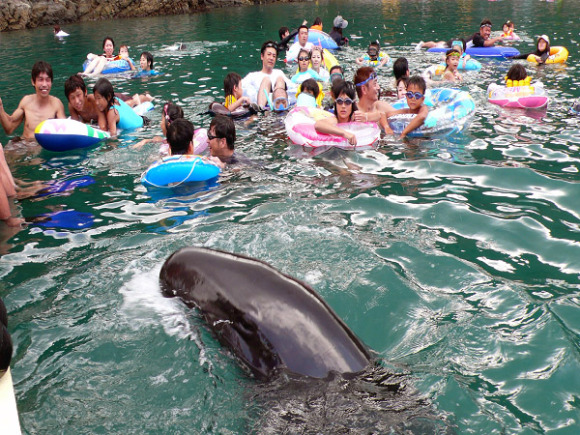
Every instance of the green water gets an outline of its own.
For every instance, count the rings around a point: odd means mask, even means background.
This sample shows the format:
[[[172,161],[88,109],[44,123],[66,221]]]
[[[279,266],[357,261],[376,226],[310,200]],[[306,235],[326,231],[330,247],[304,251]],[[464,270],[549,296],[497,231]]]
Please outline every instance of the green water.
[[[260,427],[261,406],[251,400],[256,386],[210,335],[196,314],[160,296],[156,277],[165,258],[184,245],[200,245],[246,254],[263,260],[313,286],[351,328],[389,366],[408,373],[412,384],[459,433],[487,434],[580,433],[580,326],[579,305],[580,249],[579,124],[567,111],[579,93],[578,51],[580,3],[569,1],[394,1],[316,2],[230,9],[189,16],[131,19],[63,26],[72,36],[62,42],[53,38],[50,27],[0,35],[2,62],[0,96],[9,113],[31,89],[29,75],[32,64],[41,58],[50,62],[55,70],[53,93],[63,99],[63,80],[79,70],[86,52],[97,52],[105,35],[113,36],[117,44],[128,44],[135,58],[144,49],[152,52],[161,75],[148,81],[113,79],[116,89],[128,92],[149,91],[159,101],[176,100],[196,126],[208,126],[207,105],[222,96],[222,79],[229,70],[243,74],[259,68],[259,48],[264,39],[277,39],[277,27],[320,16],[327,29],[338,11],[351,23],[345,31],[353,45],[336,56],[352,74],[355,60],[371,38],[380,40],[390,57],[407,56],[413,72],[420,72],[438,58],[413,50],[414,42],[471,34],[484,16],[498,24],[512,18],[523,41],[515,46],[530,51],[538,34],[549,33],[553,45],[566,45],[571,54],[567,64],[527,69],[543,82],[552,100],[546,112],[507,111],[486,103],[487,84],[500,81],[510,64],[486,60],[480,74],[467,76],[465,86],[476,100],[477,112],[468,132],[459,138],[404,142],[387,137],[375,149],[358,152],[332,151],[317,156],[293,146],[286,140],[282,116],[265,115],[253,126],[238,125],[238,149],[264,165],[225,176],[218,185],[176,196],[153,194],[140,185],[139,176],[158,155],[153,145],[138,151],[128,147],[137,140],[159,134],[159,104],[150,129],[123,135],[95,150],[61,155],[35,149],[6,152],[15,176],[25,180],[58,180],[92,176],[94,183],[65,194],[21,200],[16,204],[24,217],[70,209],[94,215],[93,226],[76,230],[31,226],[15,234],[1,227],[0,294],[7,305],[15,351],[12,367],[22,427],[25,433],[244,433]],[[392,77],[384,72],[379,80],[384,89],[392,88]],[[181,53],[165,49],[179,40],[187,45]]]

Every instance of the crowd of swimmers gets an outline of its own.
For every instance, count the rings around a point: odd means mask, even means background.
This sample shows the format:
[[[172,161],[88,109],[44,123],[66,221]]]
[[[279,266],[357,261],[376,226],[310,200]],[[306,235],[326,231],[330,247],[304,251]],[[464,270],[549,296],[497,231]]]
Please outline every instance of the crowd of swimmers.
[[[224,80],[224,105],[229,112],[251,106],[257,110],[287,110],[294,104],[328,109],[336,116],[314,122],[318,132],[342,136],[351,144],[356,145],[357,137],[339,125],[350,122],[377,122],[386,133],[392,133],[387,120],[391,116],[406,112],[416,115],[400,135],[400,139],[422,125],[429,111],[424,103],[428,82],[421,76],[410,77],[408,60],[402,56],[392,64],[397,98],[406,98],[407,109],[394,110],[392,105],[380,98],[377,70],[387,64],[388,56],[383,53],[378,42],[372,40],[365,55],[357,59],[358,68],[351,80],[346,80],[343,67],[335,65],[328,71],[324,64],[324,50],[308,42],[309,30],[323,28],[323,22],[318,17],[310,28],[304,23],[292,32],[286,26],[279,30],[280,41],[265,41],[260,48],[261,69],[242,76],[234,72],[228,73]],[[115,44],[112,38],[106,37],[102,42],[103,55],[88,55],[88,63],[83,73],[73,75],[66,80],[64,88],[70,117],[81,122],[94,124],[114,136],[130,117],[138,116],[131,108],[153,98],[148,93],[131,95],[116,93],[110,81],[103,77],[98,78],[90,94],[83,77],[98,74],[113,60],[126,60],[137,75],[155,75],[153,55],[146,51],[141,53],[138,68],[130,59],[127,45],[121,46],[118,55],[114,54]],[[12,116],[6,112],[0,99],[0,122],[6,133],[11,134],[20,124],[24,123],[23,139],[33,140],[35,127],[42,121],[52,118],[65,118],[65,109],[60,99],[50,95],[53,77],[52,67],[46,62],[40,60],[32,67],[31,80],[36,93],[23,97]],[[421,42],[416,48],[439,46],[449,48],[445,54],[446,68],[442,79],[454,82],[463,80],[457,69],[460,63],[468,61],[465,51],[468,46],[489,47],[506,38],[515,36],[513,23],[506,22],[501,36],[491,38],[491,21],[483,19],[478,32],[465,39]],[[139,147],[150,141],[163,143],[168,154],[194,153],[192,127],[189,121],[185,122],[183,110],[171,101],[163,105],[161,128],[164,136],[142,141],[134,146]],[[216,116],[210,124],[208,138],[209,158],[221,166],[241,160],[234,151],[235,125],[230,117]],[[8,198],[15,194],[15,184],[2,151],[0,155],[0,218],[10,225],[18,225],[23,221],[11,215]],[[527,58],[530,54],[537,57],[538,62],[544,62],[550,51],[550,39],[543,34],[537,41],[536,50],[515,58]],[[348,44],[348,39],[341,35],[348,22],[338,15],[333,21],[333,37],[339,46]],[[280,52],[284,52],[288,62],[297,61],[297,73],[289,78],[282,70],[275,68]],[[508,72],[506,80],[520,80],[527,75],[524,67],[516,64]],[[329,92],[331,102],[325,104],[325,91]],[[297,35],[297,41],[289,46],[290,38]]]

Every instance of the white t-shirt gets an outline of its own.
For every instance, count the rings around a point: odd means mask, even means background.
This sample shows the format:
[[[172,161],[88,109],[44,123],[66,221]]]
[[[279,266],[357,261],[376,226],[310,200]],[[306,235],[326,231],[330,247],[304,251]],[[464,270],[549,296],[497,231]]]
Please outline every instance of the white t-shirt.
[[[301,49],[305,49],[306,50],[311,51],[314,46],[312,42],[306,42],[305,46],[301,46],[299,41],[296,41],[289,49],[287,52],[286,56],[286,60],[289,61],[296,61],[299,53]]]
[[[251,99],[252,103],[257,103],[257,95],[261,84],[265,77],[269,77],[273,88],[276,82],[279,77],[283,77],[288,89],[288,93],[290,93],[291,89],[296,89],[296,85],[287,78],[282,70],[278,69],[273,69],[271,74],[267,74],[261,71],[252,72],[246,75],[242,80],[242,84],[243,94]]]

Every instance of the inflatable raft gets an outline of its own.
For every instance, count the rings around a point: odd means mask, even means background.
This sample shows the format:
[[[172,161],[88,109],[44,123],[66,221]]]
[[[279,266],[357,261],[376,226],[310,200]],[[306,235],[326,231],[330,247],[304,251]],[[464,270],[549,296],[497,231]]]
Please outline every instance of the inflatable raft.
[[[110,133],[92,127],[89,125],[70,119],[49,119],[40,123],[35,130],[35,137],[38,143],[44,148],[50,151],[62,152],[77,149],[91,147],[110,137]]]
[[[326,33],[322,31],[314,29],[309,29],[308,41],[317,46],[321,46],[323,48],[327,49],[336,50],[339,48],[335,41]],[[294,42],[298,42],[298,35],[294,38]]]
[[[466,49],[465,53],[473,57],[483,57],[503,59],[508,58],[519,55],[520,53],[518,50],[512,47],[502,46],[493,46],[491,47],[470,47]],[[450,48],[444,47],[434,47],[427,50],[427,52],[436,53],[444,53]]]
[[[462,131],[469,123],[473,117],[475,110],[475,104],[473,99],[468,92],[455,89],[442,88],[427,90],[425,104],[432,107],[423,125],[409,133],[407,137],[424,137],[438,135],[447,135]],[[388,118],[389,125],[395,134],[400,134],[409,123],[416,115],[412,114],[401,114],[392,116]],[[400,109],[408,107],[406,99],[402,99],[393,104],[393,109]]]
[[[293,108],[285,119],[285,125],[288,136],[293,143],[298,145],[315,148],[320,147],[338,147],[344,149],[352,149],[371,146],[380,138],[380,128],[375,122],[354,122],[342,124],[337,124],[337,126],[354,133],[357,139],[357,145],[350,145],[347,140],[341,136],[327,134],[317,132],[314,125],[317,120],[335,116],[334,115],[321,109],[301,106]]]
[[[520,86],[506,86],[498,85],[493,83],[489,85],[487,92],[489,102],[503,107],[514,108],[532,108],[537,109],[545,107],[548,103],[549,99],[545,91],[542,83],[538,82],[533,84]]]
[[[568,51],[565,47],[561,46],[550,47],[550,55],[544,63],[548,64],[565,63],[569,55]],[[527,61],[533,63],[537,63],[536,57],[532,55],[527,57]]]

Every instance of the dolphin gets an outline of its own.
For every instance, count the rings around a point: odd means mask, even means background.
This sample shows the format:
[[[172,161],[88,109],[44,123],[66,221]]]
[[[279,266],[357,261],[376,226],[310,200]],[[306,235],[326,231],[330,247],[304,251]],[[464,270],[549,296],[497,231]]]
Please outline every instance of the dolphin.
[[[316,292],[306,284],[277,270],[265,262],[241,255],[206,248],[186,247],[175,252],[166,260],[160,272],[160,286],[164,297],[178,297],[189,307],[198,309],[210,328],[221,342],[259,379],[271,378],[283,370],[299,375],[323,379],[337,373],[342,375],[355,374],[367,369],[371,364],[371,354],[365,346]]]

